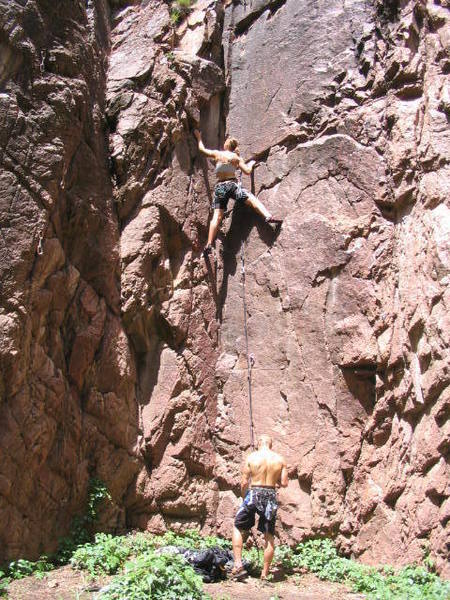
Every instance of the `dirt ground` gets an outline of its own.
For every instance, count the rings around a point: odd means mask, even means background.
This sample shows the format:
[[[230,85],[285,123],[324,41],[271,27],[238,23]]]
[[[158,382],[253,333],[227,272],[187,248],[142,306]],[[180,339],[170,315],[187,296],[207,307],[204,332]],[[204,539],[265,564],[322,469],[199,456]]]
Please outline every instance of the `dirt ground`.
[[[227,581],[204,585],[204,589],[215,600],[364,600],[364,595],[352,593],[342,585],[321,581],[312,575],[294,576],[270,583],[261,584],[259,580],[250,577],[243,582]],[[105,577],[94,582],[88,580],[85,574],[73,570],[67,566],[49,573],[44,579],[40,580],[35,577],[29,577],[10,583],[8,596],[9,600],[95,600],[96,592],[103,586],[107,584],[110,578]]]
[[[243,582],[226,581],[219,583],[204,585],[205,591],[211,595],[214,600],[340,600],[364,600],[364,595],[352,593],[342,585],[321,581],[312,575],[303,575],[272,583],[261,583],[258,579],[249,578]]]

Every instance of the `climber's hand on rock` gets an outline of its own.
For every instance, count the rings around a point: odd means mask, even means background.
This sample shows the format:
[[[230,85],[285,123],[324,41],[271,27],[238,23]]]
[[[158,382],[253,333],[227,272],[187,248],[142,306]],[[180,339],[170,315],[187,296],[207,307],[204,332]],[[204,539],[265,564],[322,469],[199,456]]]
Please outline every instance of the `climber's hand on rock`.
[[[248,162],[247,165],[250,168],[251,172],[256,164],[257,164],[255,160],[252,160]]]
[[[201,139],[201,132],[197,129],[194,130],[194,135],[199,142]]]

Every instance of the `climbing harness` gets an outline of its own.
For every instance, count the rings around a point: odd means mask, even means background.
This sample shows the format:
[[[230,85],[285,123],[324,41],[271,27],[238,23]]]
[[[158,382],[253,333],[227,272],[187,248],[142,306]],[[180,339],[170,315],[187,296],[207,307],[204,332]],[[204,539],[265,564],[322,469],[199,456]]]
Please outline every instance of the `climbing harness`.
[[[251,379],[252,371],[255,361],[254,355],[249,353],[247,317],[247,309],[245,291],[245,262],[244,241],[242,241],[241,248],[241,276],[243,300],[244,322],[244,330],[246,346],[247,366],[248,395],[249,401],[250,438],[252,448],[255,449],[254,436],[253,416],[252,407],[252,384]]]

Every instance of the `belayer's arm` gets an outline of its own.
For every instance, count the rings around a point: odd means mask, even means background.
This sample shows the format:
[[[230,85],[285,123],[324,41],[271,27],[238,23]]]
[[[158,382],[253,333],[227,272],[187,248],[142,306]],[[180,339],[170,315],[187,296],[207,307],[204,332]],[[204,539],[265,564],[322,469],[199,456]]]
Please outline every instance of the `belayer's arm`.
[[[243,498],[244,498],[248,490],[250,482],[251,476],[251,471],[248,463],[248,459],[246,459],[242,468],[241,487],[241,494]]]

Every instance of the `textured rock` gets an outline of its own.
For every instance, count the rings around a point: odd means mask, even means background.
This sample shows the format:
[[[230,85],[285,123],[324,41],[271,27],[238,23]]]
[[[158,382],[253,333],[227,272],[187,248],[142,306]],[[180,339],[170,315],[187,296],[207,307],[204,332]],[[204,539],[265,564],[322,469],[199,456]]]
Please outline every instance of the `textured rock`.
[[[252,371],[253,423],[256,433],[271,432],[289,464],[289,487],[281,492],[279,538],[292,542],[313,535],[335,535],[342,549],[370,563],[420,561],[426,546],[441,572],[448,575],[449,331],[450,224],[449,193],[449,12],[445,2],[409,0],[404,3],[357,0],[342,3],[265,0],[234,4],[199,0],[188,17],[174,27],[165,1],[110,2],[103,0],[50,2],[0,2],[1,35],[0,310],[0,560],[52,550],[83,502],[90,473],[102,477],[112,492],[116,507],[102,515],[102,528],[142,527],[154,531],[195,525],[228,535],[237,501],[240,463],[250,445],[246,343],[244,338],[240,247],[244,247],[249,349],[256,359]],[[200,123],[207,145],[217,146],[227,131],[240,138],[242,155],[260,160],[250,184],[269,208],[284,217],[283,228],[275,232],[245,208],[226,218],[210,270],[199,257],[206,235],[214,173],[197,151],[192,129]]]
[[[98,373],[108,347],[107,339],[122,329],[113,329],[120,311],[118,285],[119,263],[119,229],[111,198],[111,186],[107,165],[108,149],[103,128],[105,64],[108,47],[108,18],[106,5],[100,1],[86,10],[84,2],[65,2],[58,7],[46,2],[1,2],[2,49],[2,128],[0,214],[1,223],[0,260],[1,276],[0,309],[1,315],[0,444],[2,491],[0,499],[0,560],[52,550],[61,534],[69,528],[71,515],[80,509],[85,497],[88,476],[96,470],[96,447],[102,431],[97,419],[90,419],[88,398],[97,397],[99,404],[108,402],[109,385],[104,387]],[[127,405],[134,382],[130,376],[128,386],[115,387],[122,414],[134,432],[126,444],[128,478],[133,476],[133,462],[128,453],[137,436],[136,417]],[[108,412],[101,425],[108,428]],[[126,369],[133,373],[133,365],[129,360]]]

